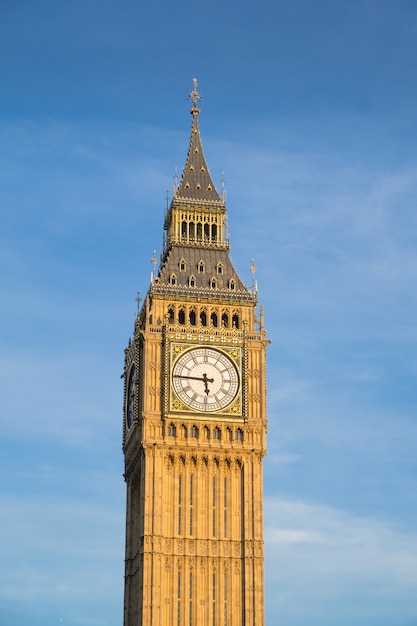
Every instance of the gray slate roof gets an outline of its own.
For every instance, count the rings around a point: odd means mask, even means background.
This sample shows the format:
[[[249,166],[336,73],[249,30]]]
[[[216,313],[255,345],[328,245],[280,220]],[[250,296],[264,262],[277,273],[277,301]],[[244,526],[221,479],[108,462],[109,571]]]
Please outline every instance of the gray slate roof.
[[[178,296],[196,298],[205,297],[236,300],[256,301],[256,294],[241,281],[229,257],[227,243],[207,243],[182,245],[178,243],[167,243],[156,280],[151,285],[151,292],[174,297]],[[188,202],[195,201],[225,207],[212,181],[202,150],[198,121],[199,109],[194,106],[191,110],[193,117],[188,154],[181,181],[173,201],[175,204],[183,199]],[[204,265],[203,271],[198,267],[202,261]],[[215,287],[212,286],[212,279],[215,279]],[[174,274],[175,284],[171,281]],[[184,264],[184,269],[180,268]]]
[[[192,109],[193,118],[189,146],[186,163],[183,171],[181,180],[178,188],[176,198],[182,198],[220,202],[221,200],[213,182],[204,157],[198,123],[198,109]]]
[[[210,279],[214,277],[216,280],[218,289],[229,289],[230,281],[233,280],[235,284],[235,290],[247,292],[246,287],[237,274],[228,255],[227,250],[202,248],[198,247],[184,246],[173,246],[169,252],[165,261],[161,267],[158,278],[160,284],[170,285],[172,273],[176,275],[177,285],[182,287],[189,286],[190,277],[193,276],[195,280],[195,287],[200,288],[208,288],[210,285]],[[204,263],[204,272],[199,272],[198,265],[202,260]],[[181,271],[180,266],[182,261],[185,261],[185,271]],[[222,273],[218,273],[218,267],[220,263],[222,267]]]

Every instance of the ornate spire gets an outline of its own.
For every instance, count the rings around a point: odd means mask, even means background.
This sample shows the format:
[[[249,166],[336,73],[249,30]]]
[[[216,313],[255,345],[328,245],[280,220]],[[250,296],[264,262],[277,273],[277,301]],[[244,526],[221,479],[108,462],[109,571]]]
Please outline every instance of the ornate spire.
[[[193,78],[193,90],[189,95],[188,99],[192,99],[193,103],[193,105],[190,111],[191,114],[197,116],[200,112],[200,110],[197,106],[198,100],[202,100],[202,96],[198,93],[197,88],[198,83],[196,78]]]
[[[177,198],[191,199],[200,201],[211,201],[222,202],[220,197],[213,182],[205,160],[201,143],[200,133],[198,123],[198,117],[200,110],[197,105],[202,98],[197,89],[197,79],[193,78],[193,90],[188,97],[192,100],[192,106],[190,112],[193,116],[189,147],[186,162],[176,194]]]

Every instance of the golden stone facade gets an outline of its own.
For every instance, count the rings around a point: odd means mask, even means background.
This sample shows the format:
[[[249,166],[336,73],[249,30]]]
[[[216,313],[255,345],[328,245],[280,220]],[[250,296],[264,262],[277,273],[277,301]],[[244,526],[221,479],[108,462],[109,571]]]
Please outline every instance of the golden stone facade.
[[[257,317],[257,293],[241,282],[230,260],[224,197],[219,196],[212,181],[203,155],[198,124],[198,95],[195,81],[193,90],[192,125],[189,150],[183,174],[165,218],[165,240],[160,264],[135,322],[134,335],[125,351],[125,387],[123,441],[127,490],[124,626],[260,626],[264,624],[262,463],[266,450],[266,338],[261,314]]]

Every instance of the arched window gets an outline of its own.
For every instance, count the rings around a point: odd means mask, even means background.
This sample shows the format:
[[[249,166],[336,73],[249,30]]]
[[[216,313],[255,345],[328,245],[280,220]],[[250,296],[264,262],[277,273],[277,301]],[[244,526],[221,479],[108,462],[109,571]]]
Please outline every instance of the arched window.
[[[217,282],[216,278],[212,277],[210,280],[210,287],[213,289],[217,288]]]
[[[187,238],[187,222],[185,221],[184,220],[181,224],[181,236],[183,240],[186,240]]]
[[[178,316],[178,318],[179,324],[185,325],[185,311],[184,309],[180,309]]]
[[[195,310],[191,310],[189,314],[189,321],[190,325],[196,326],[196,314]]]
[[[181,259],[179,263],[179,268],[181,272],[185,272],[186,270],[186,263],[185,259]]]
[[[211,324],[213,327],[217,327],[218,323],[217,313],[213,312],[211,314]]]
[[[203,224],[199,223],[197,225],[197,239],[198,241],[202,241],[202,225]]]
[[[232,327],[238,329],[239,329],[239,318],[238,314],[234,313],[232,317]]]
[[[189,238],[192,240],[194,240],[195,234],[195,226],[194,222],[190,222],[189,227]]]
[[[200,313],[200,322],[201,326],[207,326],[207,315],[205,311],[203,309]]]
[[[214,224],[212,226],[212,240],[214,243],[217,239],[217,226],[218,225]]]
[[[168,312],[169,319],[169,323],[174,323],[175,317],[174,309],[171,307],[169,307]]]
[[[204,238],[205,242],[209,242],[210,240],[210,228],[209,224],[205,224],[204,227]]]
[[[205,269],[205,265],[203,261],[199,261],[197,267],[198,273],[204,273]]]
[[[222,275],[223,273],[223,264],[219,262],[216,267],[217,271],[217,274]]]
[[[228,315],[225,311],[222,315],[222,327],[227,328],[229,324],[229,320]]]
[[[235,282],[232,278],[229,282],[229,289],[233,291],[235,290]]]
[[[177,284],[177,278],[175,274],[172,274],[170,278],[170,284],[174,286]]]
[[[190,437],[193,438],[198,438],[199,434],[199,430],[197,426],[195,425],[193,425],[190,432]]]
[[[189,286],[191,287],[195,287],[195,276],[193,275],[192,274],[189,278]]]
[[[235,435],[235,439],[238,441],[243,441],[244,435],[243,430],[240,428],[239,427],[236,431]]]
[[[221,440],[221,429],[218,427],[216,427],[213,431],[213,438],[219,440]]]
[[[176,437],[176,428],[175,424],[171,423],[170,423],[168,427],[168,436],[172,437]]]

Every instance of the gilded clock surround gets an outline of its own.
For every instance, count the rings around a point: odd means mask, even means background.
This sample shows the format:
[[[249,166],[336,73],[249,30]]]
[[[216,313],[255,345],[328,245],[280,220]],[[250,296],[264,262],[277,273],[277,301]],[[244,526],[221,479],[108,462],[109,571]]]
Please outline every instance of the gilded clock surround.
[[[155,269],[149,289],[135,321],[134,334],[125,351],[123,445],[127,494],[124,626],[262,626],[264,622],[262,462],[266,451],[266,393],[265,356],[267,343],[261,310],[257,313],[257,291],[242,282],[230,260],[227,215],[224,193],[218,194],[204,158],[198,124],[198,95],[196,80],[192,94],[192,124],[188,154],[180,183],[175,185],[174,196],[165,216],[165,234],[159,268]],[[224,375],[224,400],[219,410],[205,411],[196,409],[192,395],[185,396],[185,404],[175,391],[172,375],[179,358],[194,350],[212,350],[225,358],[225,371],[230,361],[237,372],[238,384],[236,393],[228,403],[228,378]],[[196,371],[195,393],[210,395],[214,390],[215,369]],[[133,405],[134,418],[129,429],[126,415]],[[136,372],[133,382],[129,382],[132,365]],[[188,393],[188,385],[183,385],[179,395]]]
[[[170,398],[169,411],[185,415],[196,412],[208,413],[207,418],[218,415],[235,417],[242,416],[241,384],[239,371],[242,372],[242,353],[241,348],[236,346],[226,347],[223,343],[220,348],[215,344],[201,344],[197,346],[186,343],[171,342],[170,347]],[[206,357],[208,362],[220,361],[224,367],[228,369],[227,360],[230,364],[229,373],[233,379],[230,383],[226,382],[226,388],[221,406],[214,402],[212,406],[203,406],[200,398],[194,399],[188,398],[181,384],[181,378],[178,368],[178,364],[189,355],[195,354],[200,362],[198,366],[202,372],[208,370],[207,381],[197,381],[193,389],[192,385],[194,381],[190,381],[190,392],[200,393],[204,399],[205,392],[210,397],[210,388],[216,385],[216,389],[222,385],[217,385],[216,378],[221,379],[221,373],[215,370],[215,366],[208,363],[207,367],[202,366],[202,360]],[[214,373],[212,379],[210,373],[211,369]],[[180,380],[174,380],[176,375]],[[192,369],[189,374],[195,373]]]

